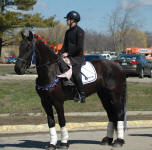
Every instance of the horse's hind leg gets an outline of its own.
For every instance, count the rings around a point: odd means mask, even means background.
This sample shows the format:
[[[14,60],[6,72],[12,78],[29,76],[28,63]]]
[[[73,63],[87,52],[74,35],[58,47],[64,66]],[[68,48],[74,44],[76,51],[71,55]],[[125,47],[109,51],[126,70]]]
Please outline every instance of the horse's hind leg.
[[[104,89],[100,90],[103,92],[99,92],[97,93],[103,105],[103,106],[105,109],[107,113],[109,121],[108,124],[107,129],[107,133],[106,138],[105,136],[101,142],[102,145],[111,145],[113,140],[114,130],[114,123],[112,117],[112,113],[113,113],[111,109],[112,106],[111,101],[111,96],[108,90]]]
[[[117,135],[117,139],[114,142],[113,146],[117,147],[121,146],[125,143],[124,138],[124,130],[125,126],[124,128],[125,122],[125,112],[126,114],[125,110],[126,112],[125,107],[125,100],[124,102],[121,98],[121,94],[119,93],[116,94],[115,92],[113,95],[113,111],[115,112],[115,116],[112,116],[116,119],[113,121],[115,121],[114,123]]]
[[[124,109],[125,105],[125,101],[121,99],[122,93],[122,91],[118,89],[116,93],[115,90],[105,90],[101,96],[101,93],[99,94],[102,100],[103,105],[106,110],[108,115],[109,121],[107,129],[107,136],[108,138],[103,139],[103,144],[105,139],[110,141],[109,137],[110,138],[112,138],[114,132],[114,128],[115,130],[116,128],[117,138],[114,142],[113,146],[122,146],[124,143],[124,116],[125,111]]]
[[[56,103],[54,105],[58,116],[59,126],[60,124],[61,136],[61,142],[59,148],[61,149],[65,149],[69,148],[68,138],[69,138],[68,132],[66,128],[66,123],[65,119],[64,112],[63,102],[56,101]]]

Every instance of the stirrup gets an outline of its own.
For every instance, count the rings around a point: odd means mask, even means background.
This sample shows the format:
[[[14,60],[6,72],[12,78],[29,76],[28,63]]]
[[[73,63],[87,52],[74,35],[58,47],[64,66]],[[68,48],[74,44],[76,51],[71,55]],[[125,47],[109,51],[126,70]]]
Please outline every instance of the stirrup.
[[[85,96],[81,96],[78,92],[74,97],[75,98],[73,98],[75,102],[81,103],[85,103]]]

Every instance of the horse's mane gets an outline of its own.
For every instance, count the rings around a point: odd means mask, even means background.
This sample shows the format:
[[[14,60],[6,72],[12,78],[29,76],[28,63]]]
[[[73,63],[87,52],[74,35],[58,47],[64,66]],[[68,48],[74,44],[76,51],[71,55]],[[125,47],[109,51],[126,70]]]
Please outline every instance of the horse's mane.
[[[52,60],[56,60],[57,58],[57,56],[52,48],[50,48],[48,44],[45,44],[42,40],[38,39],[36,40],[36,44],[39,50],[42,50],[46,58],[47,58],[52,61]]]

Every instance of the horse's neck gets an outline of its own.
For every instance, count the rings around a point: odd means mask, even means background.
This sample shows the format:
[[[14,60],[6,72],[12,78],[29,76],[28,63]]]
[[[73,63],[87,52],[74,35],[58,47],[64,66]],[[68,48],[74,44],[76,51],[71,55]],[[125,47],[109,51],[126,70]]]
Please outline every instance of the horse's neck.
[[[36,58],[37,62],[36,66],[37,65],[38,81],[42,86],[42,84],[44,85],[52,83],[55,80],[56,76],[56,61],[57,57],[45,44],[40,41],[39,40],[36,44]]]
[[[36,42],[36,50],[38,54],[39,52],[39,58],[40,56],[43,62],[44,62],[48,61],[46,62],[50,62],[50,64],[52,64],[56,62],[57,58],[57,56],[52,49],[50,49],[48,45],[45,45],[42,41],[38,40]]]
[[[57,70],[56,72],[57,65],[55,62],[54,64],[50,64],[46,65],[43,67],[38,67],[37,69],[38,79],[38,83],[43,86],[43,85],[47,85],[53,83],[56,78]]]

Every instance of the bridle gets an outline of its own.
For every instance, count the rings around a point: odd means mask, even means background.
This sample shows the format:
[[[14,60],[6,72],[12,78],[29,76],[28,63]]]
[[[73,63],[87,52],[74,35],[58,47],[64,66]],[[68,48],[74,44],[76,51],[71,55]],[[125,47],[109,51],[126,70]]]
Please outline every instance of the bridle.
[[[19,58],[18,56],[17,61],[17,62],[28,63],[28,61],[22,58]]]
[[[28,62],[30,61],[19,57],[17,58],[17,62],[20,62],[26,64],[26,68],[29,68],[30,64],[29,66],[30,63]],[[28,44],[28,47],[30,47],[30,44]],[[33,45],[33,42],[32,43]]]
[[[27,60],[23,58],[18,57],[17,60],[17,62],[21,62],[25,64],[26,64],[26,68],[30,67],[29,66],[29,60]],[[46,67],[52,63],[48,62],[44,64],[42,64],[36,65],[36,68]],[[33,49],[33,53],[36,53],[36,49],[35,46],[36,40],[35,42],[36,38],[33,38],[32,43],[31,41]],[[30,47],[30,44],[28,44],[28,47]],[[33,58],[33,55],[32,56]]]

